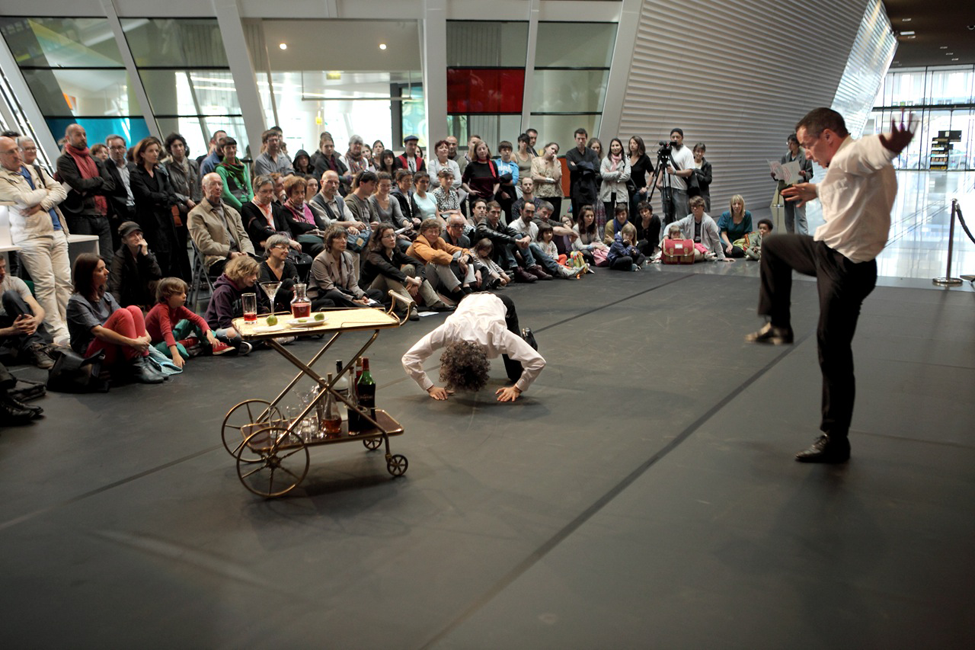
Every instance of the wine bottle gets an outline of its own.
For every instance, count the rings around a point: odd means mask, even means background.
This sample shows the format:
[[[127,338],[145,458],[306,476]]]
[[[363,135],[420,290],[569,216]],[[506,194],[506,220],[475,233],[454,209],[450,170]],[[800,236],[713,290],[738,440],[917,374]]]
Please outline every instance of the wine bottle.
[[[354,435],[360,432],[363,426],[362,418],[360,416],[357,390],[358,386],[357,383],[361,373],[361,358],[356,363],[355,379],[349,389],[349,397],[353,406],[348,409],[348,430],[350,435]]]
[[[347,400],[350,399],[349,390],[350,383],[347,375],[342,373],[342,369],[343,365],[341,360],[336,360],[336,371],[335,376],[338,378],[333,389],[340,396]],[[348,406],[341,400],[336,400],[340,415],[344,420],[348,418]]]
[[[363,358],[363,372],[357,384],[357,393],[360,407],[372,420],[376,420],[376,405],[375,401],[376,385],[369,368],[369,362],[368,358]],[[375,425],[365,420],[362,423],[363,428],[373,428]]]
[[[323,426],[326,437],[336,437],[341,434],[342,419],[339,413],[337,401],[331,392],[328,392],[326,399],[324,410],[324,419]],[[332,381],[332,374],[328,373],[328,380],[330,385]]]

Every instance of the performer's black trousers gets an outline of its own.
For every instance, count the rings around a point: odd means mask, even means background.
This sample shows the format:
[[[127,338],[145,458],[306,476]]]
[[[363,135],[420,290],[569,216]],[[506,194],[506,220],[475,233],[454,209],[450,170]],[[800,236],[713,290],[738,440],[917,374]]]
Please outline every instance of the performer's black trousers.
[[[823,377],[821,430],[834,438],[845,438],[848,434],[852,417],[855,394],[854,364],[851,345],[863,301],[875,287],[877,276],[876,261],[856,263],[809,235],[781,234],[768,236],[763,242],[761,253],[761,286],[758,313],[770,317],[772,326],[791,328],[790,316],[792,271],[816,277],[820,304],[820,316],[817,331],[819,361]]]
[[[514,303],[508,296],[494,294],[502,301],[506,308],[506,326],[508,330],[520,337],[521,335],[518,318]],[[510,359],[507,355],[502,355],[505,367],[506,373],[510,381],[515,382],[520,378],[523,372],[523,365],[518,361]]]

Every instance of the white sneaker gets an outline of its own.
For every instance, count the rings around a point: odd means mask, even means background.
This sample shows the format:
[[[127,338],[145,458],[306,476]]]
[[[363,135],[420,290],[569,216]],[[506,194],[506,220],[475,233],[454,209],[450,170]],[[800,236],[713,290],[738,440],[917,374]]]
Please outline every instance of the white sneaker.
[[[249,342],[242,341],[238,349],[238,354],[242,356],[248,354],[252,351],[253,347]]]

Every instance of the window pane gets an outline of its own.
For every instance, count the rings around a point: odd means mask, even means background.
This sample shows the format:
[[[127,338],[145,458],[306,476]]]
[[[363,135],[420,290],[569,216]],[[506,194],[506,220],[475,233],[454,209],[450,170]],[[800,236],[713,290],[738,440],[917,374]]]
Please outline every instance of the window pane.
[[[241,111],[232,76],[229,71],[160,70],[146,69],[139,72],[155,114],[164,116],[185,115],[240,115]]]
[[[473,115],[471,116],[448,116],[448,133],[457,137],[460,145],[460,149],[466,151],[466,146],[469,134],[477,135],[488,144],[493,157],[498,157],[497,146],[500,141],[507,140],[514,143],[520,133],[521,115]]]
[[[227,67],[228,63],[217,21],[213,19],[120,19],[130,49],[138,67]]]
[[[527,54],[528,22],[448,21],[446,30],[447,38],[447,66],[454,67],[486,66],[491,67],[525,66]]]
[[[130,87],[126,70],[102,70],[64,69],[60,70],[23,70],[24,76],[43,115],[48,116],[123,116],[142,115],[137,100]]]
[[[452,114],[515,113],[521,113],[523,104],[525,69],[447,69],[447,112]]]
[[[534,75],[532,113],[571,112],[601,112],[609,74],[609,70],[542,70],[536,69]]]
[[[172,133],[179,133],[186,140],[189,151],[188,156],[194,159],[200,155],[207,152],[209,136],[209,130],[204,137],[200,118],[190,117],[181,117],[179,118],[157,118],[158,127],[163,139]],[[233,133],[236,140],[237,130]]]
[[[971,101],[973,70],[970,65],[963,68],[953,68],[932,69],[929,74],[929,88],[927,103],[936,104],[944,104],[967,103]]]
[[[537,130],[539,134],[537,142],[543,146],[549,142],[557,142],[560,146],[560,155],[564,155],[567,150],[574,146],[574,131],[580,127],[585,128],[590,137],[594,137],[598,131],[600,115],[575,115],[571,116],[551,115],[532,115],[529,127]],[[541,149],[536,143],[536,149]]]
[[[106,19],[99,18],[0,18],[0,29],[20,67],[32,66],[69,68],[74,67],[124,67],[116,42]]]
[[[45,120],[55,138],[59,139],[64,136],[68,126],[75,123],[80,124],[85,129],[89,146],[99,142],[104,142],[109,135],[121,135],[130,147],[150,134],[144,118],[108,118],[49,118]]]
[[[924,103],[924,71],[892,74],[890,80],[890,93],[888,105],[892,106],[922,104]]]
[[[535,67],[610,67],[617,29],[616,23],[562,23],[540,22],[538,26]]]

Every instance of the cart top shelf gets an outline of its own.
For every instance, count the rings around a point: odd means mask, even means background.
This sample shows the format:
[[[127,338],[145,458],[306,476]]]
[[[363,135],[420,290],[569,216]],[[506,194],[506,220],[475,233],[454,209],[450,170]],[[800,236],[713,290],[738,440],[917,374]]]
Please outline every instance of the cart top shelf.
[[[292,315],[287,312],[276,314],[278,321],[274,326],[267,325],[267,316],[261,316],[254,322],[248,323],[242,318],[233,319],[233,326],[245,340],[254,341],[296,336],[309,336],[333,332],[340,332],[384,329],[398,327],[401,323],[396,317],[376,308],[353,308],[332,310],[312,313],[308,322],[300,325],[292,325]],[[319,313],[323,314],[325,321],[317,321],[313,318]]]

